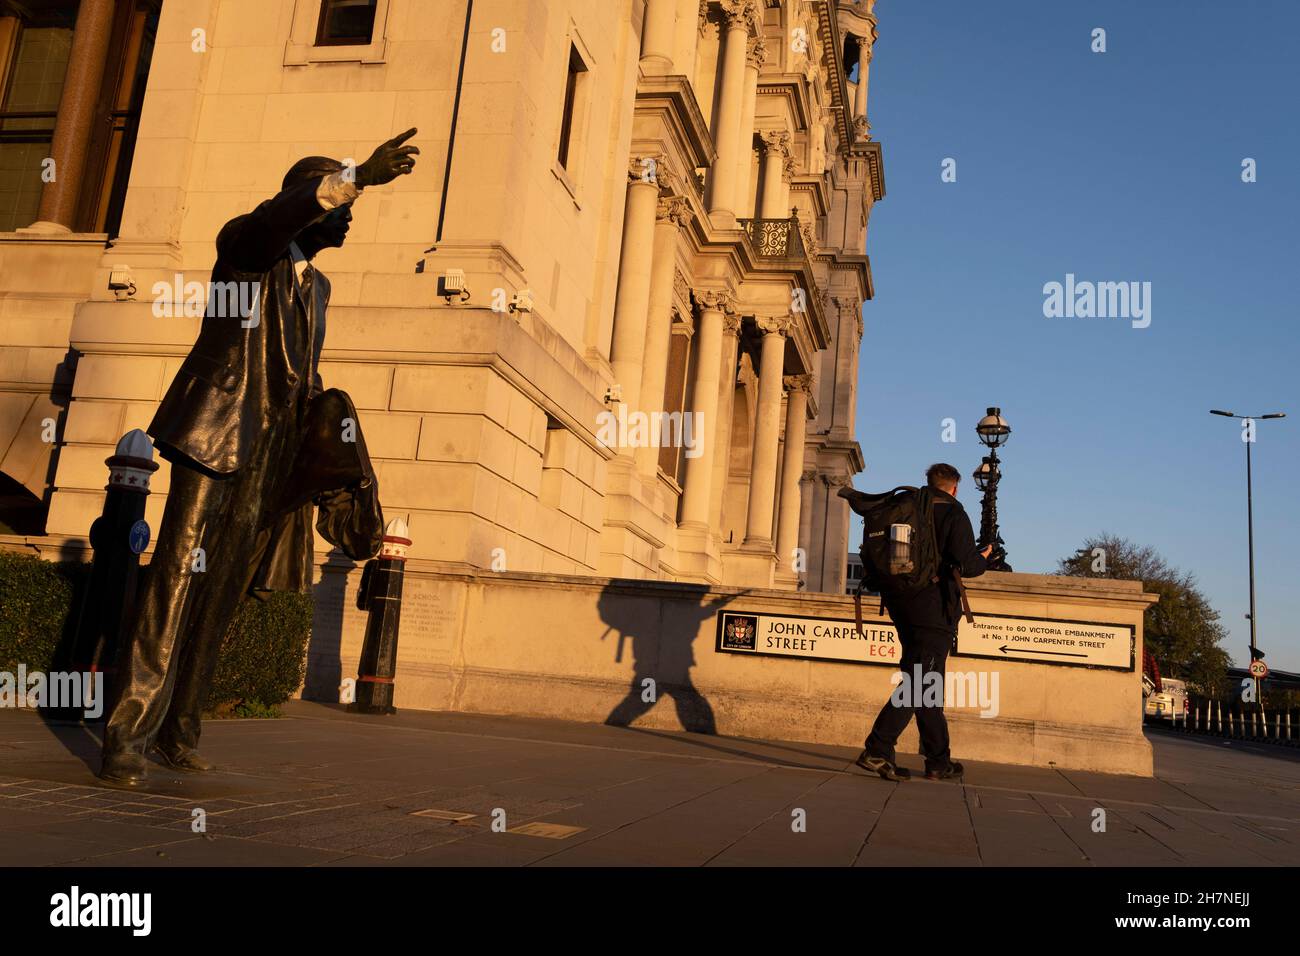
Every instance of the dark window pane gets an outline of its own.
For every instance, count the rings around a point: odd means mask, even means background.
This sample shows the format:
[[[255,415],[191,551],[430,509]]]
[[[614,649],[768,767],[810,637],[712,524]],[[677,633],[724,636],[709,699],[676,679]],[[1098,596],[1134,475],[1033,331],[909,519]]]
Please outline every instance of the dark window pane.
[[[316,45],[363,45],[372,42],[377,0],[322,0]]]

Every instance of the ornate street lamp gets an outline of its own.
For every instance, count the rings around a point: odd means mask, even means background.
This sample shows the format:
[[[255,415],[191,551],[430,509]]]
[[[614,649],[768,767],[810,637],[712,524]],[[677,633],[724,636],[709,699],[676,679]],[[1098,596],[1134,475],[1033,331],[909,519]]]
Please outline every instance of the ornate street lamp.
[[[980,548],[992,544],[993,549],[988,559],[988,569],[998,571],[1012,571],[1011,567],[1006,563],[1006,551],[998,529],[997,510],[997,489],[1001,476],[997,448],[1006,443],[1011,433],[1010,427],[1001,416],[999,407],[988,407],[986,416],[975,426],[980,442],[990,449],[990,455],[984,457],[980,466],[973,475],[976,486],[983,492],[979,544]]]

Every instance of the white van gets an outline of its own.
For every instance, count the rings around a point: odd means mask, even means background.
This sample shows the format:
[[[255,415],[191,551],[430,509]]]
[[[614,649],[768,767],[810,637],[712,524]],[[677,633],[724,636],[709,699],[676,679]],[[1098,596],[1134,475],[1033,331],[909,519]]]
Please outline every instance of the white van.
[[[1177,714],[1178,718],[1185,721],[1190,704],[1185,682],[1177,679],[1163,678],[1161,682],[1162,688],[1160,692],[1145,694],[1149,681],[1144,676],[1144,693],[1145,697],[1144,717],[1174,721]]]

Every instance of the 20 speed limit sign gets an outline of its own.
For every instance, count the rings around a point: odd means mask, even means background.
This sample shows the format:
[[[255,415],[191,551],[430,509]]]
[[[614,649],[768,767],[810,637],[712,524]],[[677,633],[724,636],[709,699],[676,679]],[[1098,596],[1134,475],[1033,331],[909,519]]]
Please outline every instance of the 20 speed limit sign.
[[[1249,667],[1249,671],[1253,677],[1260,679],[1265,678],[1269,672],[1267,665],[1261,660],[1256,660],[1251,662]]]

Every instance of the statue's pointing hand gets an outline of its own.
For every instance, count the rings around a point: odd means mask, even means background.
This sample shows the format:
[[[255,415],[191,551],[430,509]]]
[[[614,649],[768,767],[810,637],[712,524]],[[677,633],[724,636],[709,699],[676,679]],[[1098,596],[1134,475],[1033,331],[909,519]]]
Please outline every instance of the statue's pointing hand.
[[[369,158],[356,169],[356,184],[361,187],[386,184],[399,176],[412,172],[419,150],[416,146],[401,145],[417,133],[417,128],[411,128],[377,147]]]

